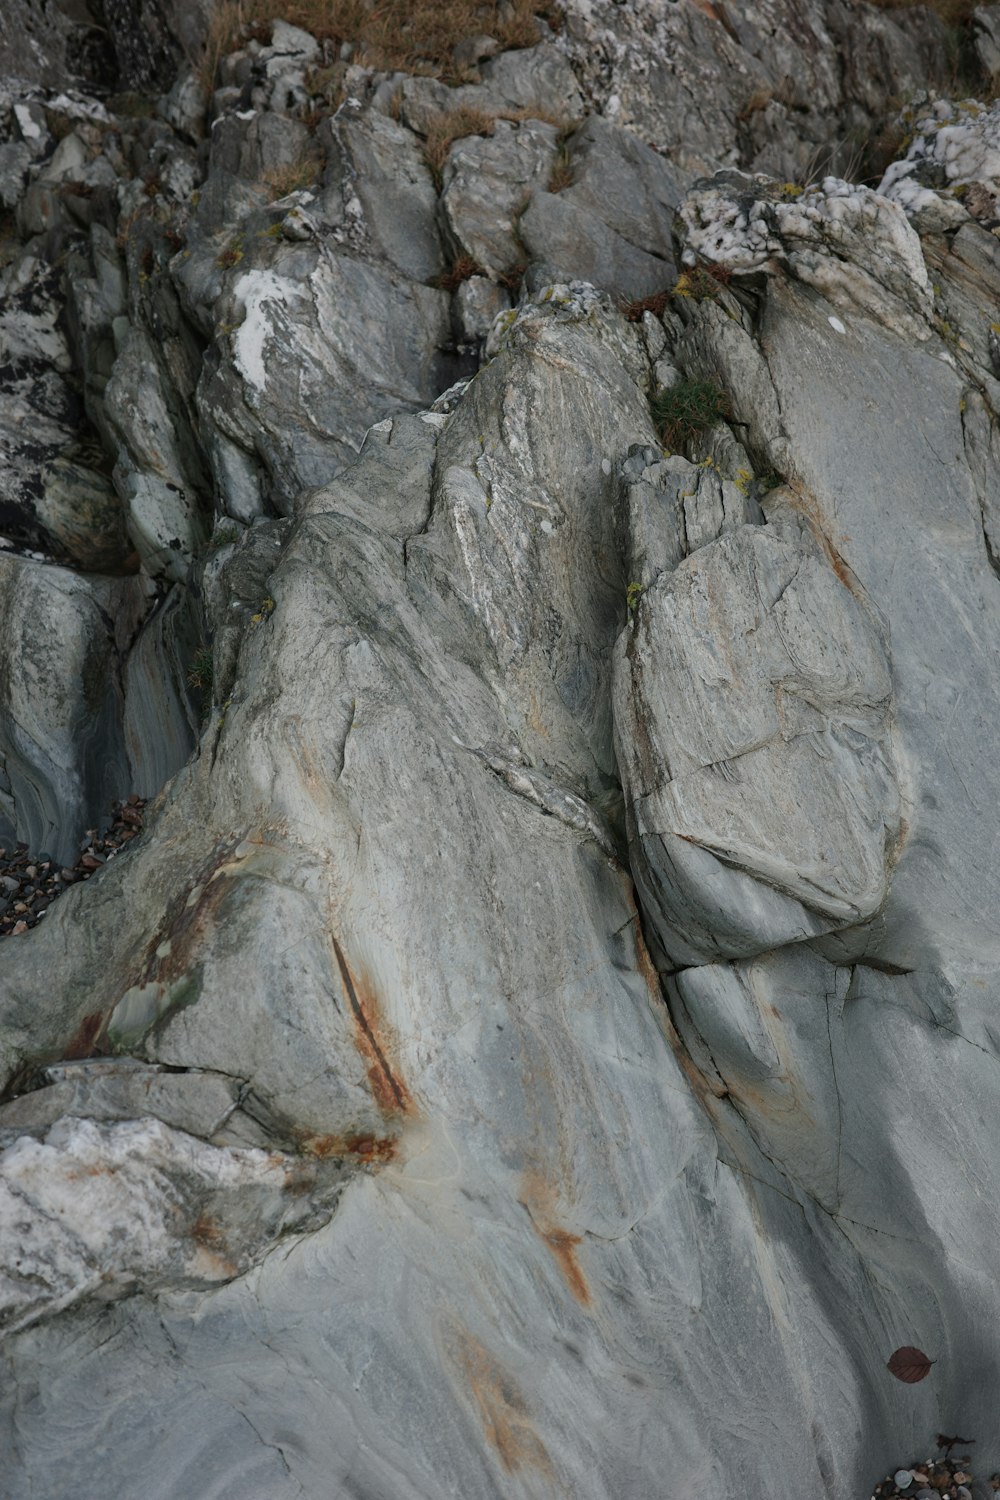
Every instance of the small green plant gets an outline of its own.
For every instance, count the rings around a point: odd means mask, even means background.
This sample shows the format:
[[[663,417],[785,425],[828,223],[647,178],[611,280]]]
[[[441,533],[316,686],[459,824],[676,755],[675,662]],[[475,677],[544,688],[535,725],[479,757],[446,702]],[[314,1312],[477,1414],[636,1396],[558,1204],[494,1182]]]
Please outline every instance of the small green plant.
[[[643,586],[637,582],[632,582],[628,584],[626,591],[626,604],[630,615],[634,616],[637,611],[639,602],[644,592]]]
[[[222,547],[236,542],[239,538],[239,529],[231,523],[225,523],[216,527],[208,544],[209,550],[216,550]]]
[[[210,647],[201,647],[195,653],[187,673],[187,682],[198,692],[202,699],[210,697],[213,675],[213,655]]]
[[[650,401],[651,414],[661,440],[673,450],[683,447],[693,438],[722,420],[726,420],[731,415],[731,403],[727,394],[711,381],[688,379],[658,392]]]

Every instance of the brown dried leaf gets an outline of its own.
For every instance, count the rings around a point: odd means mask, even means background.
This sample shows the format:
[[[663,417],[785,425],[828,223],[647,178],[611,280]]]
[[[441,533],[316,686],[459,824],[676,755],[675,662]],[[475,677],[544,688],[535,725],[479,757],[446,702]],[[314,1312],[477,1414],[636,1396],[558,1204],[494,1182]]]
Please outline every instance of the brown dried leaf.
[[[887,1368],[896,1378],[905,1383],[917,1383],[927,1376],[934,1362],[920,1350],[912,1346],[902,1346],[895,1351],[887,1362]]]

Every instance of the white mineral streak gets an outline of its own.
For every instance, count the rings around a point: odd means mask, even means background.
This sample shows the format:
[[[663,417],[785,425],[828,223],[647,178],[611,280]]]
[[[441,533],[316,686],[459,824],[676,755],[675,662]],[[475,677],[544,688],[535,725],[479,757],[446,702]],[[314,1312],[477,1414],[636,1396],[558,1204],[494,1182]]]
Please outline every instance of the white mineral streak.
[[[228,1280],[236,1273],[248,1225],[225,1226],[226,1199],[250,1192],[257,1196],[258,1234],[269,1218],[275,1228],[283,1215],[296,1219],[295,1200],[275,1212],[296,1172],[296,1163],[271,1152],[219,1148],[150,1119],[101,1126],[86,1119],[67,1118],[52,1126],[42,1140],[23,1135],[0,1155],[0,1326],[8,1333],[66,1308],[88,1296],[117,1297],[138,1283],[154,1286],[164,1275],[194,1285]]]
[[[474,38],[462,84],[347,65],[328,85],[314,37],[283,24],[221,63],[211,100],[188,72],[164,99],[130,73],[201,8],[119,6],[122,82],[156,99],[154,120],[116,115],[70,91],[60,8],[0,0],[0,34],[29,81],[0,84],[1,336],[10,370],[0,406],[0,933],[0,1176],[0,1316],[5,1322],[0,1491],[23,1498],[523,1500],[859,1496],[943,1431],[974,1433],[986,1472],[997,1465],[993,1342],[1000,1271],[999,866],[1000,636],[998,106],[922,104],[908,122],[915,139],[876,193],[809,165],[885,115],[890,94],[931,85],[944,34],[931,11],[787,0],[731,5],[567,0],[564,31],[496,55]],[[143,802],[143,834],[63,879],[86,834],[132,789]],[[424,155],[432,120],[471,107],[501,124],[452,145],[438,181]],[[919,1387],[893,1381],[887,1356],[911,1342],[936,1358]],[[294,210],[269,196],[301,162],[314,178]],[[564,138],[542,120],[556,99],[586,118]],[[39,888],[18,840],[55,854]],[[458,245],[482,268],[449,291]],[[675,286],[677,206],[687,263],[701,269]]]
[[[912,137],[905,157],[892,163],[887,169],[877,191],[903,207],[907,214],[914,217],[944,203],[957,224],[967,217],[962,208],[968,188],[974,184],[989,191],[994,201],[1000,189],[1000,101],[987,106],[968,100],[953,102],[942,98],[930,106],[909,108],[902,113],[902,123]],[[975,212],[975,199],[969,206]]]
[[[822,291],[841,306],[860,305],[869,313],[919,338],[928,336],[918,316],[930,314],[932,295],[918,236],[910,226],[901,207],[870,190],[828,176],[820,186],[790,191],[761,178],[696,188],[680,210],[687,229],[686,263],[708,260],[741,274],[784,266],[798,278]]]
[[[233,338],[234,361],[241,374],[260,393],[265,389],[267,378],[265,354],[269,342],[276,339],[282,311],[292,309],[303,300],[305,293],[300,286],[269,271],[250,271],[241,276],[235,284],[234,295],[244,303],[245,315]],[[288,326],[288,318],[282,322]]]

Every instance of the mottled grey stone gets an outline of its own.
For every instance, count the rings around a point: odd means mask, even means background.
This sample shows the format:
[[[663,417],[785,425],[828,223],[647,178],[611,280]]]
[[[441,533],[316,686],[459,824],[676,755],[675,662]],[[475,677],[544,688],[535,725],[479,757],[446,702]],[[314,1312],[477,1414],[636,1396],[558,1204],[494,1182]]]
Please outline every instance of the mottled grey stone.
[[[480,83],[451,88],[436,79],[416,77],[405,80],[400,90],[403,120],[413,129],[425,135],[435,116],[463,108],[472,108],[493,116],[536,109],[546,117],[554,116],[569,123],[584,113],[584,101],[572,69],[564,57],[552,47],[542,46],[503,53],[483,64]]]
[[[661,573],[640,597],[618,654],[616,733],[637,876],[659,949],[674,966],[758,951],[870,918],[879,910],[887,892],[889,859],[899,827],[899,798],[888,723],[890,681],[884,641],[874,612],[820,553],[759,527],[739,528],[700,548],[674,571]]]
[[[133,328],[120,348],[111,377],[104,390],[104,407],[108,422],[120,445],[113,478],[126,508],[129,533],[148,573],[174,581],[186,577],[193,555],[204,539],[206,528],[199,501],[196,472],[184,441],[184,429],[177,417],[175,392],[158,360],[149,336],[139,328]]]
[[[23,192],[28,170],[32,157],[29,148],[21,141],[0,143],[0,204],[6,209],[15,208]]]
[[[74,863],[82,830],[105,820],[112,800],[128,792],[127,765],[120,730],[120,689],[116,668],[118,652],[133,633],[146,603],[141,580],[87,578],[57,567],[0,552],[0,583],[4,640],[0,678],[0,750],[16,807],[18,835],[35,849],[49,849],[60,862]]]
[[[562,194],[564,200],[597,217],[632,245],[666,260],[672,259],[673,218],[681,196],[674,174],[665,160],[633,134],[593,114],[569,140],[569,158],[572,181]]]
[[[383,114],[371,110],[358,119],[349,119],[332,128],[333,140],[343,141],[347,159],[338,165],[349,178],[349,190],[359,196],[368,230],[376,246],[398,270],[417,281],[430,282],[443,271],[443,261],[436,216],[437,202],[432,177],[413,134]]]
[[[590,108],[664,151],[684,181],[722,165],[740,164],[785,180],[800,181],[822,172],[846,170],[855,147],[845,138],[849,129],[875,133],[900,99],[932,84],[945,91],[950,85],[947,40],[943,22],[927,8],[798,4],[798,0],[776,0],[724,10],[710,5],[664,5],[658,0],[637,0],[626,8],[610,0],[567,0],[565,45]]]
[[[462,338],[467,341],[485,340],[496,318],[510,308],[511,299],[506,289],[482,276],[474,275],[461,283],[455,293],[455,308]]]
[[[556,155],[556,128],[545,123],[528,121],[518,125],[498,120],[491,136],[468,135],[452,144],[443,172],[441,211],[456,254],[467,256],[485,271],[499,275],[525,259],[520,236],[519,216],[537,184],[545,187]]]
[[[518,222],[518,233],[533,260],[539,264],[544,274],[554,280],[576,275],[626,299],[644,298],[670,287],[677,276],[673,261],[651,255],[631,244],[595,215],[576,206],[566,195],[536,191]]]
[[[449,297],[443,291],[413,283],[376,265],[308,243],[274,252],[267,267],[237,267],[231,277],[231,302],[236,328],[227,336],[228,358],[213,371],[209,365],[197,400],[203,419],[263,458],[272,477],[272,505],[286,513],[300,489],[326,482],[356,453],[367,427],[387,413],[429,402],[447,380],[443,351],[450,339]]]
[[[44,492],[35,505],[36,517],[56,546],[86,572],[116,572],[132,548],[126,537],[121,501],[105,475],[68,458],[56,458],[43,474]]]

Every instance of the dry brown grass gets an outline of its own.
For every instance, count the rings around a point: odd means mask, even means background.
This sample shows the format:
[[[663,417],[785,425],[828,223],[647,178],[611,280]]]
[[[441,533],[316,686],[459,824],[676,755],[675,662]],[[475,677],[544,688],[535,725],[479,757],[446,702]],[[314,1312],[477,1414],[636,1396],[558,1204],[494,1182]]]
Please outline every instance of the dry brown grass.
[[[271,200],[281,199],[292,192],[312,185],[316,180],[322,168],[321,158],[310,154],[303,157],[298,161],[273,170],[265,174],[263,181],[269,192]]]
[[[506,111],[494,114],[470,106],[462,106],[454,110],[443,112],[432,119],[424,140],[423,155],[439,190],[441,185],[443,168],[452,144],[457,140],[473,135],[492,136],[497,120],[521,123],[537,120],[556,126],[564,135],[574,127],[565,118],[546,110],[529,108]],[[553,170],[556,175],[561,171],[566,175],[561,186],[567,186],[571,179],[568,154],[561,148]],[[559,191],[550,184],[549,191]]]
[[[573,170],[570,155],[566,147],[561,147],[558,151],[551,170],[547,186],[547,191],[554,194],[560,192],[571,185],[573,181]]]
[[[533,46],[539,39],[539,18],[557,28],[562,14],[554,0],[512,0],[501,8],[499,0],[222,0],[216,11],[206,49],[204,76],[211,86],[221,57],[251,37],[269,41],[271,23],[278,18],[307,30],[321,42],[339,46],[346,41],[357,45],[356,61],[370,67],[458,78],[464,72],[454,66],[454,47],[462,40],[484,32],[497,38],[502,49]]]
[[[496,116],[473,107],[463,106],[456,109],[440,113],[432,119],[424,141],[423,156],[436,182],[440,187],[442,170],[451,146],[455,140],[474,135],[487,136],[493,134]]]
[[[662,317],[670,302],[671,292],[665,289],[649,296],[623,303],[621,309],[628,321],[639,322],[647,311],[657,317]]]
[[[460,284],[474,276],[486,274],[482,266],[472,258],[466,255],[462,255],[455,260],[447,271],[443,273],[436,279],[435,284],[438,288],[451,292],[455,291]]]

